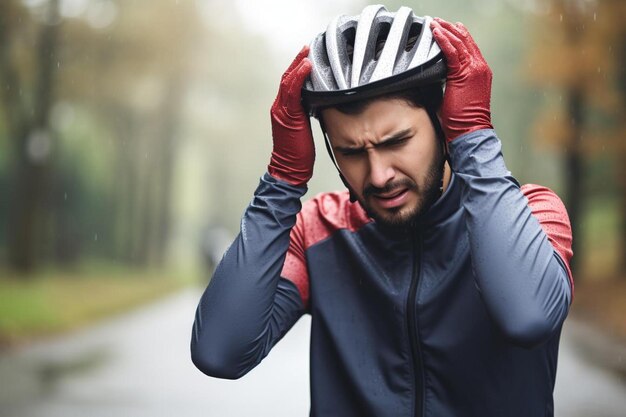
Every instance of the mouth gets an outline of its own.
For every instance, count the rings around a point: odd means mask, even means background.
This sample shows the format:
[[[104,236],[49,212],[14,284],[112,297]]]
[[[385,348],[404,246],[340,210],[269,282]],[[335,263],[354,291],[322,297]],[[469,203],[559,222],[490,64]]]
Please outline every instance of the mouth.
[[[400,188],[387,193],[373,194],[372,197],[376,202],[380,206],[387,209],[399,207],[405,203],[407,199],[409,188]]]

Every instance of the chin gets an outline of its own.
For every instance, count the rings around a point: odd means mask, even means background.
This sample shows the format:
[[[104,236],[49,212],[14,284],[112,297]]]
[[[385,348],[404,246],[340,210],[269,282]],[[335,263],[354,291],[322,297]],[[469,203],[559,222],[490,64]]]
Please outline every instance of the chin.
[[[379,224],[387,228],[394,229],[410,229],[414,228],[418,225],[423,213],[422,208],[420,204],[410,208],[402,207],[402,208],[387,210],[376,210],[366,203],[360,202],[370,217],[374,219]]]

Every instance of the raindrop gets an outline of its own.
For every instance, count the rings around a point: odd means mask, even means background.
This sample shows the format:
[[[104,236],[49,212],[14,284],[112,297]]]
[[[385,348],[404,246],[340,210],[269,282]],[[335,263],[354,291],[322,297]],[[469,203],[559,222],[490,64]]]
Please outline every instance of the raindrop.
[[[560,22],[564,21],[563,20],[563,14],[560,14]]]
[[[98,236],[97,232],[94,236],[94,241],[97,241],[98,240]]]
[[[67,192],[65,192],[64,195],[64,200],[67,200]]]

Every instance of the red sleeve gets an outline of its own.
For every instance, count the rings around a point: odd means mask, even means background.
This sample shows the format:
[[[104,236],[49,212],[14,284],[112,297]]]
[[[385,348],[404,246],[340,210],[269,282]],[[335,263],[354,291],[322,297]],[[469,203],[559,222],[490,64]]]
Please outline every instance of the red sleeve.
[[[297,220],[295,226],[291,229],[290,243],[281,274],[282,277],[293,282],[297,287],[305,307],[308,308],[309,296],[309,282],[308,273],[306,265],[305,246],[303,213],[301,211],[297,216]]]
[[[545,234],[555,250],[563,261],[568,274],[573,296],[574,288],[574,282],[570,266],[570,261],[573,255],[572,246],[572,232],[568,215],[564,205],[557,195],[553,191],[548,188],[532,184],[527,184],[521,187],[521,190],[528,200],[530,208],[534,217],[538,220]]]
[[[309,308],[309,277],[306,259],[306,250],[317,243],[324,240],[340,229],[355,231],[371,221],[359,204],[349,202],[348,191],[343,192],[323,193],[306,202],[297,216],[296,225],[291,229],[290,243],[282,271],[281,276],[293,282],[298,289],[305,306]]]

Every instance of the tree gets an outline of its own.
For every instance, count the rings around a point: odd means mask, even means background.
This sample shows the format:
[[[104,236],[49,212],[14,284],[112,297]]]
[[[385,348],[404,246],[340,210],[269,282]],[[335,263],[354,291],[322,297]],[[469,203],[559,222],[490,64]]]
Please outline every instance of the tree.
[[[4,87],[2,97],[7,130],[15,156],[10,177],[12,182],[8,224],[9,262],[15,268],[21,271],[29,271],[34,267],[37,257],[37,237],[45,227],[46,216],[44,212],[44,202],[48,196],[49,184],[48,179],[52,170],[52,154],[55,144],[54,136],[50,130],[50,112],[54,98],[54,89],[57,61],[59,22],[59,0],[50,0],[46,5],[39,23],[34,24],[34,29],[38,34],[35,40],[32,74],[22,70],[19,65],[20,60],[13,59],[17,53],[14,49],[16,37],[31,35],[28,31],[33,29],[33,21],[22,5],[15,1],[4,1],[0,3],[0,79]]]
[[[68,16],[59,14],[60,0],[32,3],[11,0],[0,2],[0,75],[2,98],[0,113],[4,115],[3,127],[11,141],[9,161],[13,161],[11,173],[8,249],[10,266],[28,272],[46,259],[65,263],[74,262],[85,252],[142,265],[162,262],[167,246],[171,213],[172,181],[178,146],[177,140],[189,81],[189,68],[194,62],[193,50],[203,28],[194,1],[152,1],[149,8],[138,2],[78,2],[74,4],[84,8]],[[55,114],[62,108],[71,108],[75,121],[62,126],[55,125]],[[109,7],[105,11],[89,7]]]
[[[540,143],[564,148],[565,158],[566,204],[572,225],[574,240],[574,252],[579,255],[583,252],[581,223],[586,200],[591,194],[616,192],[605,184],[616,183],[608,177],[596,182],[596,187],[589,186],[594,174],[591,165],[608,158],[617,170],[618,186],[621,190],[622,206],[626,208],[626,188],[623,180],[625,172],[623,167],[626,156],[623,137],[626,131],[625,116],[626,89],[618,80],[624,77],[626,34],[623,23],[626,19],[626,5],[620,0],[553,0],[547,3],[545,13],[538,17],[535,45],[530,54],[530,75],[535,84],[560,98],[542,109],[535,126],[535,133]],[[623,255],[620,259],[626,259],[626,226],[622,226]],[[621,210],[624,225],[626,223],[626,210]],[[577,267],[580,257],[575,257],[576,263],[572,266]]]

